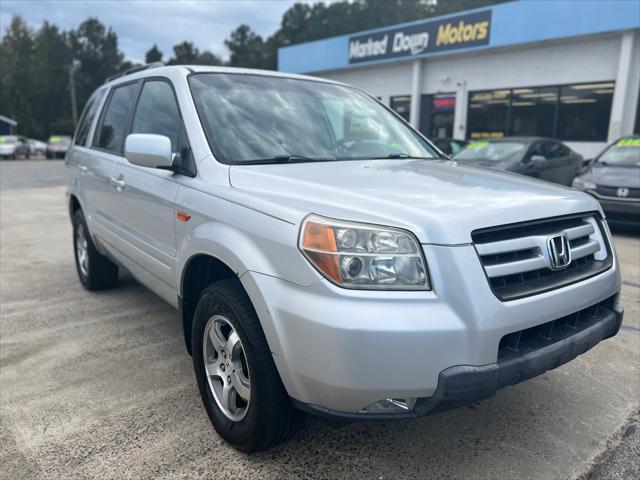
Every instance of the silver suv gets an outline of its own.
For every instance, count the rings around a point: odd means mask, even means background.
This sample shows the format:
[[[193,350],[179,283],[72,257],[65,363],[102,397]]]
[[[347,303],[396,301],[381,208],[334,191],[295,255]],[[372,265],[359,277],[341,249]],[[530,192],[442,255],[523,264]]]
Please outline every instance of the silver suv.
[[[243,452],[261,451],[289,438],[306,412],[346,421],[412,418],[489,397],[499,389],[554,369],[618,332],[622,319],[619,268],[604,215],[595,199],[578,191],[517,175],[457,164],[390,110],[359,89],[326,80],[261,71],[192,66],[152,67],[131,71],[107,82],[90,98],[66,158],[69,174],[69,209],[73,224],[76,265],[81,284],[91,291],[115,286],[120,266],[180,311],[184,335],[206,411],[219,434]]]

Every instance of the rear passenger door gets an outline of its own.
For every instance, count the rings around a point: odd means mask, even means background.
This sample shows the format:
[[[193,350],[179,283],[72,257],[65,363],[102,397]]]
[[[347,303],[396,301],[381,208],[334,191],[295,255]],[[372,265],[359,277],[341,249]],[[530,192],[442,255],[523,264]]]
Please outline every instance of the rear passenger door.
[[[123,144],[133,103],[138,89],[138,82],[134,81],[117,86],[111,89],[100,116],[92,141],[90,150],[82,151],[82,155],[76,160],[81,174],[80,181],[82,194],[89,219],[89,227],[93,235],[99,236],[113,253],[119,239],[115,227],[116,223],[114,210],[115,190],[112,183],[112,179],[115,166],[121,157],[123,149]],[[79,129],[77,136],[81,134]]]
[[[133,165],[121,156],[116,163],[114,171],[115,198],[113,215],[123,242],[123,253],[152,276],[141,279],[159,293],[166,291],[166,287],[175,287],[174,265],[176,252],[175,229],[175,210],[174,203],[181,177],[171,171]],[[169,136],[174,154],[179,151],[186,139],[176,98],[171,84],[168,80],[155,78],[145,80],[142,84],[137,102],[130,123],[130,133],[149,133]]]

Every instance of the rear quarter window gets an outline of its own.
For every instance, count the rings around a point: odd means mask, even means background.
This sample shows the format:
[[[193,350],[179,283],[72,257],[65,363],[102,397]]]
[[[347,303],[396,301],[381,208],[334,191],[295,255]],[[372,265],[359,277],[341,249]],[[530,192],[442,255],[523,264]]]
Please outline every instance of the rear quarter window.
[[[103,90],[96,91],[89,99],[82,114],[74,139],[74,144],[82,146],[86,145],[90,129],[106,90],[102,89]]]

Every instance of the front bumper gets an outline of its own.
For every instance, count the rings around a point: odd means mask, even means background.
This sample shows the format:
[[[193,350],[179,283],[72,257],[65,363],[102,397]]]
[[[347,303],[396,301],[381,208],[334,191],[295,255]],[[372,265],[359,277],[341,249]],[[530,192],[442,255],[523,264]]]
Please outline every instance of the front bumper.
[[[596,194],[592,194],[599,202],[606,216],[608,222],[612,224],[636,226],[640,226],[640,199],[618,199],[607,197],[602,197]]]
[[[461,371],[493,372],[497,368],[499,345],[505,335],[559,319],[612,297],[621,290],[617,261],[605,272],[577,283],[529,297],[503,302],[493,294],[473,245],[451,246],[424,245],[424,253],[430,270],[433,290],[426,292],[390,292],[345,290],[320,278],[311,286],[303,287],[278,278],[249,271],[240,277],[258,314],[280,376],[289,395],[303,408],[346,418],[362,414],[368,406],[385,399],[419,398],[411,417],[436,407],[423,407],[424,399],[437,398],[446,391],[449,397]],[[496,379],[495,385],[488,384],[488,393],[502,386]],[[483,372],[481,384],[491,375]]]
[[[418,399],[412,410],[405,413],[349,413],[334,411],[315,405],[296,402],[298,407],[310,413],[331,418],[346,420],[379,420],[413,418],[462,406],[493,396],[499,389],[522,382],[565,364],[593,347],[601,341],[616,335],[620,328],[623,318],[623,307],[619,304],[615,304],[612,309],[600,307],[597,317],[590,326],[564,339],[517,357],[483,366],[460,365],[447,368],[439,374],[438,385],[433,395],[429,397]]]

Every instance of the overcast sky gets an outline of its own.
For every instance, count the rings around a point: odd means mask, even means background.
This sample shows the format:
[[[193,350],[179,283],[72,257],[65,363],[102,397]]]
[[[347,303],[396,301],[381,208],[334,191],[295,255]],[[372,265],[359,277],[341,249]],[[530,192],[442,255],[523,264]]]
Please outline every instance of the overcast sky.
[[[269,35],[279,28],[282,15],[296,0],[0,0],[0,24],[3,36],[13,14],[22,15],[30,26],[37,28],[46,20],[66,30],[76,27],[89,16],[94,16],[117,33],[120,47],[127,59],[140,62],[144,61],[144,54],[156,42],[166,59],[172,54],[172,46],[185,40],[192,41],[200,50],[206,49],[227,59],[228,53],[223,42],[232,30],[242,23],[250,25],[252,29],[264,37]]]

